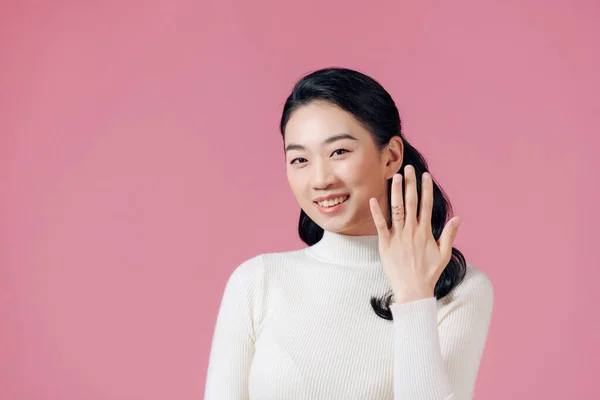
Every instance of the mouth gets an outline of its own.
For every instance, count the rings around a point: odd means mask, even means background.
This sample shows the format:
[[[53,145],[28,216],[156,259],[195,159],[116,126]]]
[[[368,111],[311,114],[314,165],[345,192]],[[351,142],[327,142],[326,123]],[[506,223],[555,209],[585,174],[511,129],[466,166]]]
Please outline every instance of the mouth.
[[[333,199],[326,200],[319,202],[315,202],[318,208],[322,213],[329,214],[336,212],[341,209],[342,205],[346,203],[350,196],[346,195]]]

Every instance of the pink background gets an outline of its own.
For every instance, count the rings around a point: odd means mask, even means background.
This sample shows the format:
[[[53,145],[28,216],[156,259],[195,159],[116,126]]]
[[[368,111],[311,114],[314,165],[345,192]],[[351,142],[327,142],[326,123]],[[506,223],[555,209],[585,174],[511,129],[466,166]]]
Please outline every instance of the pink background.
[[[215,319],[227,277],[240,262],[258,253],[291,250],[302,245],[296,234],[298,207],[286,182],[281,138],[277,130],[282,106],[295,81],[308,71],[327,66],[344,66],[361,70],[379,80],[398,102],[407,137],[424,154],[463,221],[456,243],[470,263],[487,272],[495,286],[496,300],[492,323],[476,389],[476,399],[600,399],[598,380],[600,341],[598,230],[598,201],[600,86],[600,8],[596,1],[423,1],[379,2],[337,1],[193,1],[14,2],[0,4],[0,399],[201,399]]]

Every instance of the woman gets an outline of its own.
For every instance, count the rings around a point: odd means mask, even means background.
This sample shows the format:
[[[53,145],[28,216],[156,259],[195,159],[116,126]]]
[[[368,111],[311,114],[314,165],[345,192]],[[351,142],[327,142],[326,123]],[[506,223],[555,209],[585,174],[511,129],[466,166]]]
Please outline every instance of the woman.
[[[288,182],[301,208],[298,234],[309,247],[300,250],[259,255],[243,262],[228,279],[217,319],[207,374],[205,399],[390,399],[471,400],[492,314],[493,286],[485,274],[466,262],[461,252],[452,246],[460,222],[458,217],[448,219],[452,208],[442,189],[433,181],[423,157],[403,138],[398,111],[390,95],[375,80],[356,71],[331,67],[307,75],[296,84],[284,107],[280,127],[283,136]]]

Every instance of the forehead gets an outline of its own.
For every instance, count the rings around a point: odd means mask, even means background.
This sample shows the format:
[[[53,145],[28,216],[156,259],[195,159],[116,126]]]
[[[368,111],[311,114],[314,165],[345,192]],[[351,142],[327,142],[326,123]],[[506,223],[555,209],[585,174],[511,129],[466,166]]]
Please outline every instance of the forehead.
[[[341,133],[348,133],[360,140],[368,139],[369,133],[353,115],[333,104],[324,102],[314,102],[300,107],[293,112],[285,128],[285,142],[307,145],[320,145],[324,139],[330,136],[337,135]]]

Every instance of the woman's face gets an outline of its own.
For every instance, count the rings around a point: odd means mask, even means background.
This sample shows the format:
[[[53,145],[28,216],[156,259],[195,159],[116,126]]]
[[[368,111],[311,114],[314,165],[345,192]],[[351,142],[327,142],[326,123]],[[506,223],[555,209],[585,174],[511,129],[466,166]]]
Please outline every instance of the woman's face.
[[[372,219],[369,204],[369,198],[376,197],[385,216],[389,219],[389,208],[387,200],[387,182],[401,166],[402,158],[402,143],[399,137],[394,137],[382,152],[378,151],[372,136],[358,121],[353,115],[332,104],[324,102],[313,102],[294,111],[285,128],[286,170],[289,184],[300,206],[311,219],[325,230],[348,235],[375,235],[377,232]],[[328,198],[333,197],[331,201],[319,204],[318,200],[324,197]],[[333,204],[342,200],[338,205]]]

